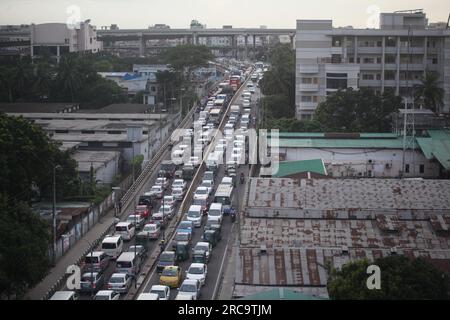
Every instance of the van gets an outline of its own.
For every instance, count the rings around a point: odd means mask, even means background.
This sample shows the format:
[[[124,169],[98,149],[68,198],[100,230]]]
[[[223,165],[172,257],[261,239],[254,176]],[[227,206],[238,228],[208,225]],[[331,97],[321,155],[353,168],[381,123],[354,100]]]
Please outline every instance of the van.
[[[121,235],[118,235],[114,236],[106,237],[102,242],[101,248],[103,252],[104,252],[109,256],[115,259],[122,253],[123,247],[123,241]]]
[[[87,271],[98,272],[102,272],[107,268],[109,264],[110,258],[104,251],[94,251],[89,253],[85,256],[84,263],[84,270]]]
[[[208,221],[217,221],[219,225],[220,224],[221,224],[223,216],[223,205],[220,203],[212,203],[210,206],[208,213]]]
[[[121,235],[124,241],[130,241],[133,236],[134,236],[135,232],[135,227],[132,223],[128,222],[119,222],[115,227],[115,234]]]
[[[141,263],[141,255],[137,255],[136,256],[134,252],[124,252],[117,258],[116,262],[115,273],[124,273],[129,275],[132,276],[136,275],[140,271]]]
[[[78,294],[74,291],[56,291],[50,299],[51,300],[78,300]]]

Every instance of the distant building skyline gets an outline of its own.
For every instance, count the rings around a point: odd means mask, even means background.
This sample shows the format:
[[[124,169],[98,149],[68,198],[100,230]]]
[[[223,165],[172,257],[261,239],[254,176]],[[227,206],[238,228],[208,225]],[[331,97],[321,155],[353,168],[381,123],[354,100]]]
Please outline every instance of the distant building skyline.
[[[392,12],[397,10],[424,9],[430,22],[436,22],[447,21],[450,8],[447,1],[441,0],[399,0],[395,1],[385,0],[342,0],[338,1],[324,0],[314,3],[306,3],[295,0],[283,0],[275,2],[270,0],[216,0],[212,1],[202,0],[132,0],[125,1],[114,0],[1,0],[0,5],[0,18],[1,24],[23,24],[57,22],[65,22],[72,23],[76,20],[83,21],[90,18],[92,24],[98,27],[116,24],[122,29],[131,28],[146,28],[150,25],[159,24],[165,24],[173,28],[189,28],[190,22],[194,19],[210,28],[220,28],[224,25],[231,25],[235,27],[258,28],[262,25],[272,28],[290,28],[295,29],[297,19],[332,19],[335,27],[352,26],[356,28],[376,28],[378,24],[378,17],[380,12]]]

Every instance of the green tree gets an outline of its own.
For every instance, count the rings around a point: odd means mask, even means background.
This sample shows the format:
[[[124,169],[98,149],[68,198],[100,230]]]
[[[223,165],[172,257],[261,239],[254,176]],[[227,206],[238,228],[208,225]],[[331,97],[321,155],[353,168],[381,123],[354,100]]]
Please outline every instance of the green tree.
[[[279,44],[269,51],[268,56],[268,60],[270,64],[270,69],[265,73],[263,78],[260,82],[261,91],[266,97],[263,105],[264,109],[265,117],[271,118],[293,117],[295,112],[295,52],[289,45],[283,44]]]
[[[444,94],[445,92],[439,79],[440,77],[439,73],[431,71],[426,71],[425,75],[421,79],[421,84],[415,87],[415,97],[416,103],[423,104],[423,107],[428,108],[437,113],[439,113],[444,103],[443,102]]]
[[[283,118],[275,119],[273,118],[266,121],[264,128],[269,129],[278,129],[283,132],[321,132],[322,128],[318,122],[314,120],[298,120],[294,118]]]
[[[61,91],[57,90],[60,92],[60,97],[63,97],[63,99],[70,98],[70,102],[75,102],[75,99],[78,98],[77,92],[82,86],[83,82],[78,63],[79,61],[75,55],[64,55],[60,60],[57,71],[56,83],[59,84]]]
[[[401,98],[389,92],[381,94],[377,93],[369,88],[362,88],[359,90],[353,90],[350,88],[345,90],[341,90],[331,95],[327,96],[327,99],[319,104],[315,113],[315,120],[320,123],[324,131],[333,132],[391,132],[391,114],[401,107]]]
[[[25,202],[29,202],[33,195],[33,185],[40,190],[41,196],[51,198],[52,193],[53,167],[58,164],[62,169],[57,174],[57,196],[61,198],[67,195],[76,194],[78,190],[78,182],[76,166],[76,162],[72,160],[69,153],[60,151],[56,142],[50,140],[47,134],[38,126],[23,118],[19,117],[9,116],[3,113],[0,113],[0,154],[0,193],[10,198]]]
[[[175,70],[181,74],[183,79],[189,80],[191,77],[192,71],[197,68],[207,66],[209,61],[213,60],[214,57],[210,50],[205,46],[192,45],[189,44],[185,45],[180,45],[168,49],[164,52],[165,62],[171,65]],[[183,76],[186,72],[186,77]]]
[[[404,299],[449,299],[450,284],[448,275],[435,267],[427,260],[423,258],[419,258],[412,260],[404,256],[391,256],[377,259],[372,263],[365,259],[352,262],[343,266],[341,270],[331,270],[327,286],[328,292],[331,298],[338,300],[361,299],[368,299],[372,300],[379,299],[397,300]],[[381,289],[368,290],[366,283],[369,276],[367,273],[367,267],[372,264],[378,266],[381,271]]]
[[[48,252],[48,245],[50,238],[49,225],[30,209],[26,203],[13,200],[6,197],[0,193],[0,299],[21,298],[28,288],[32,287],[40,281],[45,275],[49,265]]]

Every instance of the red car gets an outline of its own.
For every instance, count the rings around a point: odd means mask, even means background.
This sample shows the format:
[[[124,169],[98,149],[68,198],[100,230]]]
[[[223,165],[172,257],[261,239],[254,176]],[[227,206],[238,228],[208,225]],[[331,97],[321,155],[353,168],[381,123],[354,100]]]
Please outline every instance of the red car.
[[[145,219],[151,216],[151,214],[150,210],[147,205],[138,205],[135,210],[135,214],[140,214],[141,217]]]

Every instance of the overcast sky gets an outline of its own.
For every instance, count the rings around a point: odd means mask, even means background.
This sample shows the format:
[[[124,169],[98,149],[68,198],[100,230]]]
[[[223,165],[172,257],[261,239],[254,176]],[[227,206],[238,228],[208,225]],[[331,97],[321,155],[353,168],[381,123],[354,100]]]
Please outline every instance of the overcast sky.
[[[91,19],[91,23],[97,27],[118,24],[121,29],[130,28],[145,28],[156,23],[168,24],[173,28],[188,28],[192,19],[196,19],[211,28],[216,27],[220,28],[224,25],[233,25],[233,27],[257,27],[264,25],[270,28],[295,28],[297,19],[332,19],[334,27],[351,25],[362,28],[378,26],[377,21],[378,12],[392,12],[398,10],[415,9],[422,8],[426,12],[430,22],[446,21],[450,12],[450,2],[446,0],[320,0],[313,1],[293,0],[68,0],[0,0],[0,24],[20,24],[73,21],[79,16],[81,20]]]

